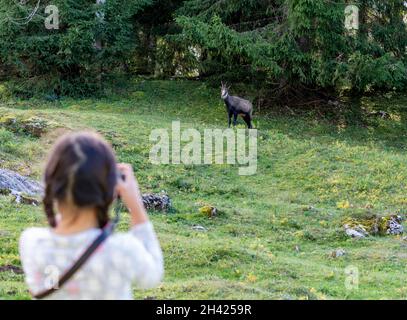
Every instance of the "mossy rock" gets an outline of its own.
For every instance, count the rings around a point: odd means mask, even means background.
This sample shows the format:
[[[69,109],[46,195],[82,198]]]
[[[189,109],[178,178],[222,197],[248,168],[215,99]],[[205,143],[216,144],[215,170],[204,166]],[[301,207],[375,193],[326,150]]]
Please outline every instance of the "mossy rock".
[[[200,213],[204,215],[209,217],[213,217],[217,215],[218,213],[218,212],[217,208],[213,206],[205,205],[199,209]]]
[[[15,125],[17,122],[17,117],[13,115],[7,114],[6,115],[0,116],[0,125],[9,127]]]
[[[48,131],[51,126],[50,122],[44,119],[37,117],[30,117],[30,118],[22,120],[21,122],[21,126],[24,132],[28,133],[36,137],[40,137]]]
[[[36,137],[40,137],[46,133],[51,129],[58,127],[58,124],[40,117],[34,116],[26,118],[17,116],[12,114],[8,114],[0,117],[0,126],[5,127],[6,129],[16,133],[22,132],[30,135]]]
[[[358,230],[356,229],[366,230],[367,233],[371,235],[378,235],[399,234],[403,232],[403,229],[401,225],[401,217],[396,215],[385,216],[369,215],[364,217],[348,217],[343,220],[343,225],[349,227],[347,228]],[[399,231],[393,231],[397,229]]]

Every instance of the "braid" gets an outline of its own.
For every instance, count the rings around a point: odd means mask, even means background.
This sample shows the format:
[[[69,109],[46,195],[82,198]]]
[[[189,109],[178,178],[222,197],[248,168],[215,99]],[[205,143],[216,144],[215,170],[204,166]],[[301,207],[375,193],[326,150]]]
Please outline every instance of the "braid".
[[[97,217],[100,228],[103,228],[109,221],[109,211],[110,205],[113,199],[113,189],[106,188],[108,184],[109,185],[113,184],[113,181],[111,181],[112,177],[115,177],[112,179],[116,179],[116,173],[115,173],[109,177],[109,167],[106,167],[104,171],[104,176],[106,176],[107,180],[107,184],[105,185],[101,185],[102,193],[101,198],[102,196],[102,204],[100,204],[97,208]],[[107,158],[105,153],[104,157]],[[107,159],[105,163],[108,163]]]
[[[103,228],[109,221],[108,209],[109,207],[108,205],[104,205],[102,206],[98,206],[97,209],[97,217],[98,223],[100,228]]]
[[[43,202],[44,208],[49,225],[53,228],[57,227],[56,226],[56,221],[54,209],[53,194],[52,196],[51,187],[48,183],[45,190],[45,194],[43,198]]]

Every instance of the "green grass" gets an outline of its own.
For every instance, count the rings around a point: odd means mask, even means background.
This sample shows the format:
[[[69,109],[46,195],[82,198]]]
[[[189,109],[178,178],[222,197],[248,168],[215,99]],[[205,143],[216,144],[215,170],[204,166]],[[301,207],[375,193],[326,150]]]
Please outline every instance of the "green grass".
[[[362,214],[368,211],[382,215],[393,213],[405,215],[407,202],[406,183],[407,99],[399,98],[362,99],[357,106],[366,110],[386,110],[390,115],[389,119],[360,115],[357,119],[348,113],[336,118],[322,118],[312,113],[290,116],[278,112],[257,114],[256,119],[259,131],[257,175],[238,176],[238,166],[151,165],[148,157],[151,146],[149,135],[153,128],[170,128],[172,120],[180,120],[183,128],[224,128],[227,122],[224,108],[218,90],[209,89],[203,82],[173,81],[146,81],[134,80],[132,92],[105,99],[72,100],[68,99],[52,103],[39,100],[7,101],[0,105],[0,116],[9,113],[27,116],[35,115],[60,124],[66,129],[94,128],[105,135],[114,145],[119,159],[134,166],[143,192],[167,190],[177,211],[168,215],[150,214],[164,251],[166,274],[163,284],[157,289],[146,291],[134,291],[135,298],[204,299],[406,299],[407,295],[405,271],[407,242],[396,236],[372,237],[361,240],[348,239],[343,233],[341,222],[345,216]],[[39,179],[47,151],[54,140],[63,130],[59,129],[39,139],[0,129],[0,167],[12,169]],[[20,232],[29,226],[46,225],[41,208],[14,204],[9,197],[0,196],[0,265],[20,265],[18,254],[18,240]],[[0,297],[7,299],[25,299],[29,297],[22,275],[0,271]],[[347,290],[345,269],[349,265],[359,269],[359,285],[357,289]],[[201,215],[198,209],[204,204],[215,205],[220,211],[219,216],[210,219]],[[331,259],[330,252],[336,248],[345,248],[347,255]],[[204,225],[209,232],[198,232],[191,229],[194,224]],[[345,210],[338,207],[340,201],[348,201],[352,205]],[[120,228],[125,231],[127,216]]]

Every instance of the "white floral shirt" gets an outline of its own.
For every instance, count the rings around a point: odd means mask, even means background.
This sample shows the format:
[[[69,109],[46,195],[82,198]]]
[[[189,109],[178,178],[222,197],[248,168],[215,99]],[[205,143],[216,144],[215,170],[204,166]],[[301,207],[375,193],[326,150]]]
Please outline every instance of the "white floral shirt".
[[[152,225],[149,221],[135,226],[127,233],[115,233],[109,237],[67,283],[46,299],[71,299],[75,300],[112,299],[132,299],[132,284],[144,289],[156,286],[160,283],[164,273],[162,252]],[[20,255],[28,286],[31,292],[35,294],[55,285],[56,281],[81,255],[100,233],[100,229],[95,228],[71,235],[57,235],[49,228],[31,228],[24,231],[20,238]]]

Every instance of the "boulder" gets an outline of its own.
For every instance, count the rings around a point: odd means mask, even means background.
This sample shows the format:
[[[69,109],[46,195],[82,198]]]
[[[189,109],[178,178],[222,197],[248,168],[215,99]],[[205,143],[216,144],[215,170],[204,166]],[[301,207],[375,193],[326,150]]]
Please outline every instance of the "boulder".
[[[355,225],[351,227],[349,224],[345,224],[344,226],[345,232],[347,235],[353,238],[363,238],[369,235],[369,234],[366,230],[362,225]]]
[[[330,254],[331,257],[333,258],[337,258],[345,255],[346,253],[346,251],[342,249],[337,249],[333,251]]]
[[[0,194],[8,195],[12,195],[17,203],[37,205],[39,204],[39,200],[35,197],[41,196],[43,189],[41,184],[31,179],[21,175],[13,171],[5,169],[0,169]]]
[[[394,235],[398,235],[403,234],[404,230],[403,226],[401,224],[402,220],[401,216],[395,215],[388,217],[386,224],[387,229],[386,230],[386,234]]]
[[[159,194],[143,194],[142,197],[143,203],[145,207],[147,210],[164,211],[168,211],[172,208],[172,204],[171,200],[167,194],[163,193]]]
[[[0,190],[7,190],[11,193],[15,192],[19,193],[23,193],[32,196],[38,195],[38,194],[42,193],[42,188],[41,184],[31,179],[21,175],[13,171],[5,169],[0,169]]]
[[[191,228],[196,231],[206,232],[207,230],[206,228],[200,225],[195,225]]]
[[[356,218],[346,218],[343,225],[346,234],[351,237],[358,238],[363,238],[370,235],[398,235],[403,234],[404,230],[402,224],[402,217],[398,215],[382,216],[373,215],[369,216]]]
[[[216,207],[208,205],[202,206],[204,207],[199,208],[200,213],[211,218],[217,215],[218,213],[218,209]]]
[[[30,117],[32,118],[25,119],[21,121],[21,128],[22,128],[24,132],[28,133],[35,137],[40,137],[47,132],[50,126],[51,126],[49,122],[47,120],[37,117]]]

